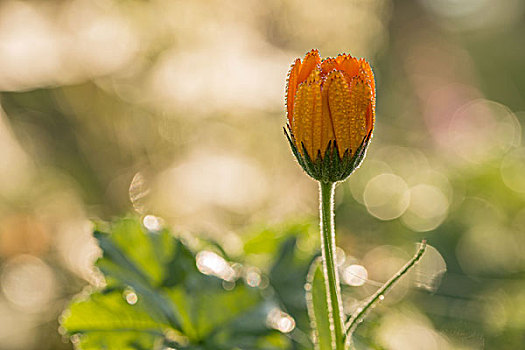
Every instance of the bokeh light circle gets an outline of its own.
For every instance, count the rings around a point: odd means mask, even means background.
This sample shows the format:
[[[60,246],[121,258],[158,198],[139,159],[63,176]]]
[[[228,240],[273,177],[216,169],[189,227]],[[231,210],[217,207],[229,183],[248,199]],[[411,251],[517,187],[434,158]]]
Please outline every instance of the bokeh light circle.
[[[355,287],[364,285],[368,279],[368,272],[365,267],[361,265],[354,264],[346,267],[343,271],[342,277],[344,282],[349,285]]]
[[[525,148],[518,148],[508,153],[503,160],[501,164],[500,170],[502,179],[506,186],[516,192],[525,194]]]
[[[56,280],[53,271],[45,262],[38,258],[30,255],[19,255],[7,261],[3,268],[0,278],[0,282],[1,288],[6,298],[15,306],[26,312],[40,312],[47,309],[52,298],[54,297],[56,288]]]
[[[403,214],[408,207],[410,202],[410,195],[407,183],[399,176],[392,174],[381,174],[371,179],[366,186],[364,193],[364,199],[368,212],[379,219],[384,220],[391,220],[397,218]]]
[[[456,153],[465,160],[472,163],[479,164],[491,160],[500,156],[514,146],[519,145],[521,136],[521,126],[515,115],[504,105],[491,101],[483,99],[476,99],[465,104],[455,112],[454,116],[449,125],[449,143]]]
[[[449,205],[447,198],[440,189],[435,186],[424,184],[420,184],[410,188],[410,204],[407,210],[402,216],[402,220],[405,225],[411,229],[418,232],[423,232],[432,230],[439,226],[443,221],[446,218]]]
[[[392,170],[389,165],[382,161],[377,160],[373,158],[369,158],[371,159],[367,159],[359,169],[349,177],[348,182],[352,195],[356,201],[362,204],[365,204],[364,199],[364,193],[366,186],[371,179],[376,176],[381,174],[388,173],[392,173]]]

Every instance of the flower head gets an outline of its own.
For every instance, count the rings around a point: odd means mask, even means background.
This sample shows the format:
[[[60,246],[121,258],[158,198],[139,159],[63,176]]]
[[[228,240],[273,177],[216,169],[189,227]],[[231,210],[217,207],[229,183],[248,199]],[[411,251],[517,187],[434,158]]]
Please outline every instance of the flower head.
[[[373,130],[375,117],[375,84],[372,69],[364,59],[358,59],[346,54],[342,54],[335,58],[321,59],[317,50],[311,50],[302,61],[298,59],[293,63],[289,73],[286,95],[288,131],[285,131],[293,151],[299,163],[308,174],[317,180],[330,182],[343,181],[361,163]]]

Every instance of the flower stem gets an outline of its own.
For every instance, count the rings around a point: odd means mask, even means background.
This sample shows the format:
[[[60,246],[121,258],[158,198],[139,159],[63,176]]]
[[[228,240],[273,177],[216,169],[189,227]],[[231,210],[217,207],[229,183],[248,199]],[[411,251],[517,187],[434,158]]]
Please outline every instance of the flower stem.
[[[344,336],[343,325],[344,323],[342,318],[343,314],[339,278],[336,263],[336,251],[334,221],[334,199],[335,183],[329,182],[320,182],[320,217],[322,257],[323,263],[323,269],[327,293],[330,325],[333,330],[332,335],[332,343],[335,350],[343,349]]]

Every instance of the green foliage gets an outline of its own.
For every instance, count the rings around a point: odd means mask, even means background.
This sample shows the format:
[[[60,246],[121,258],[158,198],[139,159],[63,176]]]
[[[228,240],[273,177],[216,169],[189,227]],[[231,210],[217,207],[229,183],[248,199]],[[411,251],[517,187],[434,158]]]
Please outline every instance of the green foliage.
[[[138,300],[134,306],[127,303],[120,290],[106,290],[106,291],[93,293],[85,300],[79,299],[73,303],[65,314],[62,326],[66,328],[70,334],[83,334],[87,336],[73,338],[74,343],[78,343],[82,349],[153,349],[156,342],[163,339],[163,331],[167,325],[157,321],[149,315],[142,299]]]
[[[95,264],[105,277],[106,286],[98,291],[91,287],[76,297],[61,318],[61,327],[78,349],[171,349],[287,349],[307,350],[313,347],[310,335],[313,327],[315,348],[319,350],[332,350],[332,344],[325,282],[320,258],[313,260],[316,252],[298,248],[298,240],[310,240],[309,225],[292,225],[275,229],[265,228],[250,235],[245,245],[237,280],[225,280],[199,272],[196,255],[178,238],[166,229],[154,232],[146,230],[137,218],[124,218],[107,228],[96,230],[94,234],[103,253]],[[269,257],[263,278],[269,281],[261,288],[251,287],[241,279],[244,264],[262,254]],[[283,334],[273,328],[280,328],[270,321],[272,310],[283,310],[294,318],[296,328],[288,334]],[[422,249],[404,269],[408,271],[422,255]],[[400,271],[392,285],[404,272]]]
[[[308,319],[304,287],[308,270],[312,257],[310,256],[306,259],[302,259],[298,257],[296,245],[297,241],[296,237],[290,237],[281,244],[280,248],[276,253],[275,262],[269,274],[270,282],[277,294],[280,301],[284,306],[287,311],[296,321],[299,328],[308,330],[310,326]]]
[[[112,226],[110,234],[97,231],[95,235],[103,252],[96,265],[106,278],[106,286],[102,290],[83,293],[74,300],[62,316],[61,325],[79,349],[162,349],[170,346],[179,349],[232,349],[239,347],[246,349],[290,349],[290,340],[284,335],[268,327],[266,323],[268,311],[277,306],[277,302],[269,297],[263,297],[260,289],[247,286],[240,280],[231,283],[231,290],[225,290],[222,279],[202,274],[197,270],[194,253],[168,231],[147,232],[136,219],[128,218],[119,221]]]
[[[284,310],[294,318],[298,329],[304,333],[299,339],[295,345],[302,344],[308,349],[313,348],[309,338],[310,326],[307,310],[304,287],[309,268],[317,251],[319,244],[318,223],[302,222],[304,223],[292,223],[270,227],[266,226],[257,229],[253,229],[246,234],[247,238],[244,244],[244,260],[261,268],[268,271],[268,278],[277,299]]]

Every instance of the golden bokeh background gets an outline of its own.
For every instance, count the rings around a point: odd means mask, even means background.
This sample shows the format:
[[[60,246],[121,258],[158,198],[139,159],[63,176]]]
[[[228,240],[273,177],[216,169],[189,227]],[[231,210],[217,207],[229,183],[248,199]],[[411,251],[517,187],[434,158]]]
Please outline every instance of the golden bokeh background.
[[[72,348],[58,333],[58,316],[72,296],[88,283],[98,283],[92,265],[99,252],[91,235],[92,220],[107,220],[133,211],[144,217],[144,225],[159,225],[159,220],[179,231],[215,238],[229,251],[237,253],[248,227],[303,220],[315,222],[318,208],[317,187],[296,165],[283,134],[285,77],[292,61],[314,47],[325,57],[347,52],[372,62],[377,82],[377,122],[367,159],[350,180],[338,187],[336,202],[339,245],[356,261],[345,269],[343,281],[360,289],[356,275],[382,282],[409,258],[413,242],[426,237],[434,247],[427,262],[431,271],[447,271],[439,288],[428,280],[421,285],[435,293],[429,297],[418,291],[403,298],[415,286],[401,285],[393,293],[373,337],[384,349],[519,349],[525,329],[525,153],[522,143],[522,124],[525,119],[525,3],[518,0],[326,0],[253,0],[237,1],[100,0],[0,1],[0,346],[1,350]]]

